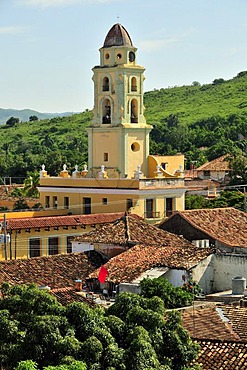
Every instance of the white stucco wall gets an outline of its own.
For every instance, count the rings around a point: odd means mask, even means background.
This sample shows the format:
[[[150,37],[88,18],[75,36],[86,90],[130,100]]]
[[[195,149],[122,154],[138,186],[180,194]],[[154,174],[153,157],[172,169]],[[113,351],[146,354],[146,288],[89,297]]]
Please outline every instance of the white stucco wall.
[[[213,260],[214,258],[214,267],[213,288],[214,292],[220,291],[231,290],[232,288],[232,278],[239,276],[245,277],[247,280],[247,255],[240,255],[234,254],[236,255],[224,254],[215,254]]]
[[[72,245],[72,252],[84,252],[92,250],[94,250],[94,246],[92,244],[88,243],[74,242],[73,240]]]
[[[185,275],[187,281],[190,277],[188,271],[184,270],[173,269],[169,269],[162,277],[167,278],[169,282],[175,286],[175,287],[182,286],[184,282],[182,276]]]
[[[202,289],[203,293],[206,294],[212,293],[213,289],[214,275],[214,255],[210,255],[202,261],[197,264],[191,271],[191,276],[194,281],[198,282],[198,283]]]

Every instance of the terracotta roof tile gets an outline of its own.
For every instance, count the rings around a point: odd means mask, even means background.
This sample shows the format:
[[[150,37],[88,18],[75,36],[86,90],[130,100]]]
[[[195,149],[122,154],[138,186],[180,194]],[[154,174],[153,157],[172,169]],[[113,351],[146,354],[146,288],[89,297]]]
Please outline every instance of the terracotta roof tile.
[[[247,213],[238,210],[233,208],[216,208],[214,209],[198,209],[183,211],[178,212],[170,217],[171,218],[178,214],[182,217],[194,227],[202,231],[207,234],[211,237],[221,242],[226,245],[233,246],[247,247]],[[161,225],[165,223],[167,221],[163,221]]]
[[[211,161],[204,164],[196,169],[198,171],[228,171],[230,167],[229,166],[229,161],[225,159],[230,156],[225,155]]]
[[[246,341],[247,343],[247,307],[231,306],[223,306],[222,309],[225,315],[226,316],[227,316],[231,323],[233,330],[238,334],[242,341]]]
[[[162,246],[152,245],[154,246],[142,245],[136,245],[125,252],[112,258],[104,266],[108,269],[108,274],[106,280],[107,281],[118,283],[129,283],[140,277],[144,272],[149,270],[152,268],[166,266],[170,268],[185,269],[189,269],[214,252],[209,248],[199,249],[192,246],[188,247]],[[99,268],[89,275],[89,278],[97,278],[99,273]]]
[[[205,307],[184,309],[182,312],[182,319],[183,327],[189,331],[191,338],[195,339],[206,340],[220,340],[224,341],[229,340],[233,340],[237,341],[241,338],[237,334],[233,329],[229,321],[221,313],[222,307],[210,306]]]
[[[110,222],[119,218],[125,214],[122,212],[120,213],[113,213],[82,215],[57,216],[49,217],[26,218],[12,219],[7,219],[7,228],[12,230],[19,229],[40,228],[62,226],[73,226],[88,225],[105,223]]]
[[[148,224],[144,221],[137,218],[132,216],[125,216],[111,223],[99,225],[97,229],[79,236],[75,237],[74,241],[95,243],[114,244],[120,245],[137,244],[159,245],[176,246],[189,246],[192,244],[182,237],[176,235],[160,229],[153,225]]]
[[[226,341],[203,341],[197,340],[196,342],[200,345],[201,349],[198,359],[195,361],[201,366],[202,370],[242,370],[246,369],[247,359],[247,343],[232,342]]]
[[[65,306],[71,303],[76,302],[80,302],[85,303],[93,307],[95,306],[95,303],[92,302],[92,300],[84,297],[79,293],[75,291],[75,289],[70,287],[66,287],[64,288],[54,289],[49,292],[54,296],[55,296],[59,303],[60,303]]]
[[[18,284],[35,283],[41,286],[48,286],[52,289],[56,288],[73,287],[77,278],[84,280],[95,268],[89,263],[87,256],[83,253],[71,253],[69,254],[54,255],[45,257],[39,257],[22,260],[22,259],[6,261],[0,261],[0,284],[4,282],[8,282],[11,284]]]

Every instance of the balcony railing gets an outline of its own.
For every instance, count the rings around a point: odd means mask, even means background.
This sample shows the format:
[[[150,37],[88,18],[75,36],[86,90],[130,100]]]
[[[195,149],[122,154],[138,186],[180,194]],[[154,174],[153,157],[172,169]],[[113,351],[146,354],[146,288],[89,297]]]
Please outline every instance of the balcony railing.
[[[160,218],[160,211],[154,211],[156,212],[152,211],[148,211],[144,213],[144,217],[145,219],[148,218]]]
[[[182,178],[157,178],[153,179],[140,179],[139,182],[139,189],[158,188],[162,189],[160,188],[179,187],[184,187],[184,179]]]

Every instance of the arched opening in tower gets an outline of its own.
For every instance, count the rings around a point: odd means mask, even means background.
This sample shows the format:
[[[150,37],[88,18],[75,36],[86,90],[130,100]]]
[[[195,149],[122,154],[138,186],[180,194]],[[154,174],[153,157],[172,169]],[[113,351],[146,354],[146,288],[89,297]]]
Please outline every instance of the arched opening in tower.
[[[135,77],[132,77],[131,82],[131,91],[132,91],[136,92],[137,90],[137,82]]]
[[[102,123],[105,124],[110,124],[111,122],[111,107],[110,100],[108,99],[104,99],[103,102],[102,113],[103,111]]]
[[[104,77],[103,80],[103,86],[102,90],[105,91],[109,91],[109,78],[108,77]]]
[[[132,99],[131,104],[131,123],[138,123],[138,103],[136,99]]]

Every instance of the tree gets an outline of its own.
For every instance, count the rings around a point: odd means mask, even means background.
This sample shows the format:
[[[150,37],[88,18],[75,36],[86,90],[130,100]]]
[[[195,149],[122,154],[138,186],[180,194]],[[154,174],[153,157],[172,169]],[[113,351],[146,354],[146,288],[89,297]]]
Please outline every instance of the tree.
[[[35,115],[33,115],[29,117],[29,122],[31,122],[39,120],[39,118]]]
[[[232,170],[230,174],[231,178],[231,184],[246,184],[247,182],[247,155],[245,154],[241,154],[235,156],[230,159],[230,166]]]
[[[13,208],[13,210],[28,210],[30,208],[27,203],[27,202],[24,198],[20,198],[14,203]]]
[[[192,84],[192,86],[201,86],[200,82],[196,81],[193,81]]]
[[[33,171],[35,172],[28,172],[27,177],[24,181],[24,190],[27,197],[39,198],[39,193],[38,188],[40,181],[40,175],[38,171]]]
[[[144,278],[140,283],[141,291],[141,295],[146,298],[151,298],[155,296],[159,297],[163,300],[165,308],[176,308],[186,306],[191,304],[193,300],[193,294],[184,290],[180,287],[175,287],[170,283],[169,283],[167,279],[161,278],[152,279],[148,278]]]
[[[19,123],[19,118],[14,117],[10,117],[6,122],[6,126],[7,125],[11,127],[14,126]]]
[[[0,359],[2,367],[7,370],[42,370],[143,370],[184,370],[196,357],[199,348],[192,343],[187,332],[181,326],[180,315],[165,314],[163,301],[156,296],[151,299],[128,293],[121,293],[116,303],[107,310],[98,307],[92,308],[82,303],[73,303],[64,308],[48,291],[40,290],[33,284],[11,286],[6,283],[1,286],[2,299],[0,297]],[[123,315],[119,308],[123,308]],[[113,311],[117,316],[111,315]]]
[[[37,363],[31,360],[25,360],[27,361],[23,361],[19,362],[18,366],[17,366],[16,370],[37,370]]]

